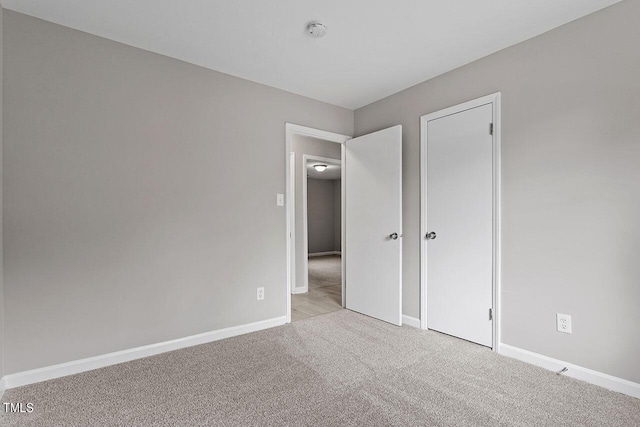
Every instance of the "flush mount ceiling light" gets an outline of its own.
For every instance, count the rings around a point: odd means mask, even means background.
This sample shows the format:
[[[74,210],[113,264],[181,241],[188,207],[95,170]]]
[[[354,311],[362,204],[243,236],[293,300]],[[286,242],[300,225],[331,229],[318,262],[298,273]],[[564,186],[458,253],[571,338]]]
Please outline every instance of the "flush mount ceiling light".
[[[327,32],[327,29],[325,25],[319,22],[311,22],[307,27],[307,31],[310,36],[316,38],[321,38],[325,36]]]
[[[318,164],[313,166],[316,171],[319,172],[323,172],[327,167],[327,165],[323,164]]]

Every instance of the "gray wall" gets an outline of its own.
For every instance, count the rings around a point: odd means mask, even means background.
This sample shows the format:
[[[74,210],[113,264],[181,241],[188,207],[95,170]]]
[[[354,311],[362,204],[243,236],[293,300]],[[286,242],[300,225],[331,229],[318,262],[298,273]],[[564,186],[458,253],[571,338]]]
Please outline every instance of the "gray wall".
[[[341,144],[315,138],[298,135],[293,135],[291,149],[295,154],[295,194],[294,198],[295,208],[294,220],[295,234],[295,280],[291,287],[304,287],[305,280],[304,259],[304,241],[302,191],[302,180],[303,174],[306,174],[306,169],[303,163],[303,155],[305,154],[341,160]],[[342,133],[348,135],[352,133]]]
[[[3,20],[4,11],[0,5],[0,378],[4,376],[5,331],[4,325],[5,321],[4,294],[3,242],[2,228],[3,218],[3,210],[2,206],[3,196],[3,185],[2,181],[3,173],[3,160],[2,156],[3,150],[3,111],[2,107],[3,89],[3,46],[4,42],[3,37],[3,31],[4,27]]]
[[[346,134],[353,133],[353,112],[5,10],[5,97],[4,230],[5,234],[6,374],[285,315],[286,295],[285,208],[276,206],[275,193],[285,193],[285,121]],[[265,301],[256,301],[256,287],[265,286]]]
[[[640,383],[640,309],[640,261],[640,104],[640,1],[625,1],[355,111],[356,136],[398,124],[403,125],[404,314],[418,317],[419,313],[419,116],[498,91],[502,91],[502,233],[502,339],[505,343]],[[572,314],[573,335],[555,332],[555,313]]]
[[[336,251],[336,230],[340,230],[340,217],[336,217],[336,206],[335,183],[341,180],[332,180],[307,178],[307,210],[308,232],[308,253],[312,253]]]

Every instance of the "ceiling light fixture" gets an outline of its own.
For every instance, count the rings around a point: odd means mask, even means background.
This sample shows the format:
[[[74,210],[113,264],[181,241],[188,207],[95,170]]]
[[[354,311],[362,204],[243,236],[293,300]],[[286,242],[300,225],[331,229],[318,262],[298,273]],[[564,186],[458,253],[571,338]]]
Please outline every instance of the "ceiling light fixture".
[[[316,38],[321,38],[325,36],[327,32],[327,27],[323,24],[319,22],[315,21],[317,22],[311,22],[307,27],[307,31],[310,36]]]
[[[318,164],[313,166],[316,171],[319,172],[323,172],[327,167],[327,165],[323,164]]]

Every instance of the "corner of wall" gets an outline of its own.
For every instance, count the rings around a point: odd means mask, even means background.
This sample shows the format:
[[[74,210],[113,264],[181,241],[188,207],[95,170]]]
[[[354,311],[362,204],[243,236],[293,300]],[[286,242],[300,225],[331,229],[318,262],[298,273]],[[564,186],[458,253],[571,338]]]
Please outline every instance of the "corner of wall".
[[[3,219],[2,190],[3,186],[2,179],[2,171],[3,131],[3,57],[4,53],[3,48],[3,44],[4,40],[3,35],[3,19],[4,17],[2,5],[0,2],[0,396],[1,398],[5,390],[4,371],[4,291],[3,252]]]

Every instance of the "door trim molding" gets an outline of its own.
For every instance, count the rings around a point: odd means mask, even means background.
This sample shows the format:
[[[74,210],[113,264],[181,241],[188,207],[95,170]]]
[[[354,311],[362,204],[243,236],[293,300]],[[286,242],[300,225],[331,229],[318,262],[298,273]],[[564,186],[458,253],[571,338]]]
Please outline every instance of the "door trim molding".
[[[420,119],[420,203],[421,207],[420,216],[420,328],[427,329],[427,287],[426,268],[427,246],[425,236],[427,232],[426,222],[427,202],[427,187],[426,183],[427,175],[427,125],[429,121],[444,117],[488,104],[492,104],[493,116],[493,251],[492,255],[493,261],[492,269],[493,273],[492,293],[493,297],[493,326],[492,349],[497,353],[500,341],[500,326],[501,252],[501,158],[500,150],[501,146],[501,94],[498,92],[419,117]]]
[[[308,259],[310,255],[308,251],[308,210],[307,205],[308,201],[307,197],[308,191],[308,175],[305,173],[308,160],[314,161],[318,161],[333,165],[339,165],[342,169],[343,161],[336,159],[306,154],[302,154],[302,168],[303,172],[302,177],[302,200],[303,244],[303,269],[306,273],[302,287],[295,287],[294,290],[304,289],[308,292]],[[320,253],[320,255],[336,253],[337,251],[329,252]],[[341,231],[344,224],[343,218],[341,214]]]
[[[349,136],[289,123],[285,123],[285,166],[286,187],[285,191],[286,241],[286,322],[291,323],[291,298],[293,282],[294,278],[292,272],[292,267],[295,263],[292,262],[292,242],[295,242],[295,227],[293,226],[295,219],[295,205],[293,202],[293,196],[295,193],[295,182],[292,178],[291,170],[295,163],[291,156],[292,142],[293,135],[297,135],[308,136],[341,144],[341,159],[344,159],[345,153],[345,148],[344,143],[353,137]],[[343,164],[341,175],[342,231],[341,248],[341,252],[345,253],[345,229],[344,224],[345,202],[345,171],[346,165]],[[346,259],[342,256],[342,305],[344,308],[346,300],[345,296],[346,278],[345,274],[346,266]]]

